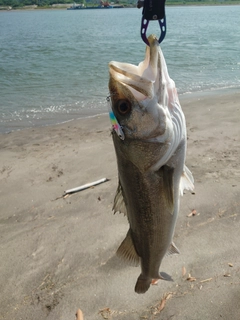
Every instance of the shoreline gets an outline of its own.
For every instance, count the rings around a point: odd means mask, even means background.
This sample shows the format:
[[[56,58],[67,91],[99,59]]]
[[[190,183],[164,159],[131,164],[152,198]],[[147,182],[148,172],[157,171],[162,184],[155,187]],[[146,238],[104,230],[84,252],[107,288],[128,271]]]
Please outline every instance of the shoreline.
[[[34,129],[43,127],[49,127],[63,124],[68,123],[72,121],[85,119],[97,117],[103,115],[108,115],[107,104],[105,110],[102,110],[98,113],[93,113],[93,109],[85,110],[83,115],[79,115],[75,118],[71,118],[71,114],[69,119],[61,120],[54,121],[54,117],[51,124],[47,124],[27,125],[19,121],[13,122],[16,129],[0,131],[0,135],[4,135],[13,132],[19,132],[26,129]],[[218,96],[220,94],[227,95],[234,94],[240,92],[240,87],[234,87],[217,88],[200,91],[183,93],[179,95],[180,104],[184,103],[184,101],[191,99],[197,99],[207,97],[213,98]],[[1,123],[2,128],[11,126],[8,124]],[[61,114],[59,113],[56,118],[61,118]],[[63,118],[65,114],[62,114],[62,118]]]

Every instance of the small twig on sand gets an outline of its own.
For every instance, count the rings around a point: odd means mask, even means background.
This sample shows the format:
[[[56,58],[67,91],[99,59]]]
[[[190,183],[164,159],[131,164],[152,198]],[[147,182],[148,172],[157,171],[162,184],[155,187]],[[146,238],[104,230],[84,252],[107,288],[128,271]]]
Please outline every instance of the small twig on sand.
[[[82,311],[79,309],[78,309],[76,313],[76,320],[84,320]]]
[[[73,193],[81,191],[96,185],[103,183],[107,181],[108,181],[110,180],[106,178],[102,178],[102,179],[95,181],[91,183],[86,184],[72,189],[66,190],[64,193],[64,195]]]

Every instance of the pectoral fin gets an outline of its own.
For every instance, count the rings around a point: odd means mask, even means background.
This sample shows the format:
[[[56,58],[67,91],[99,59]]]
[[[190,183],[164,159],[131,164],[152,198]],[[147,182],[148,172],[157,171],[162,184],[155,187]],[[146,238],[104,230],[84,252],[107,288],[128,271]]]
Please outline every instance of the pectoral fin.
[[[140,262],[140,258],[136,252],[131,236],[130,232],[129,230],[126,237],[123,241],[119,247],[116,254],[125,261],[126,261],[132,265],[137,266],[138,266]]]
[[[166,165],[164,165],[159,169],[159,173],[162,178],[163,182],[163,186],[162,191],[165,197],[166,202],[168,206],[170,212],[173,213],[174,206],[173,195],[173,177],[174,169]]]

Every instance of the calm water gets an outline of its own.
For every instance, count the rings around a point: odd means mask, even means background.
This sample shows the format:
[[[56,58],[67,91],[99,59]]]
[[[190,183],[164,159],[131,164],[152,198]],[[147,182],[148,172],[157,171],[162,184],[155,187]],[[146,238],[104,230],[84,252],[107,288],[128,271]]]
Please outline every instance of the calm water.
[[[95,114],[107,112],[105,100],[108,93],[108,62],[114,60],[136,64],[143,60],[145,50],[145,46],[140,37],[140,31],[141,10],[133,9],[93,10],[81,10],[77,11],[55,10],[4,12],[0,12],[0,132],[6,132],[30,126],[51,124]],[[240,87],[240,26],[239,22],[240,6],[216,6],[212,7],[166,7],[167,23],[167,35],[161,46],[168,66],[170,75],[175,81],[180,94],[217,88]],[[149,32],[159,35],[158,22],[150,22]]]

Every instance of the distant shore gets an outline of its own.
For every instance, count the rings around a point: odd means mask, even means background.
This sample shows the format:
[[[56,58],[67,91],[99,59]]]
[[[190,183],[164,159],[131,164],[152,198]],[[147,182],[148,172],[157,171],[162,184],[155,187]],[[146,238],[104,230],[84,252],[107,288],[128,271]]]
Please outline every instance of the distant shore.
[[[72,6],[72,2],[71,4],[57,4],[49,6],[39,6],[35,5],[19,7],[13,7],[5,5],[5,6],[0,7],[0,12],[3,11],[13,11],[30,10],[28,11],[35,10],[65,10],[70,7]],[[174,2],[166,3],[166,7],[177,6],[219,6],[240,5],[240,1],[228,1],[216,2],[218,1],[212,2],[213,1],[209,2],[208,1],[204,2],[187,2],[185,1],[177,2],[178,1]],[[136,5],[121,3],[119,4],[125,6],[122,8],[137,8]]]

